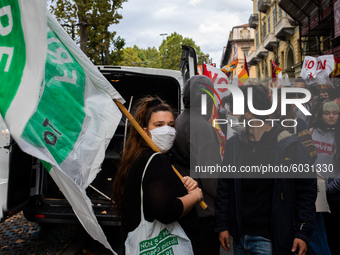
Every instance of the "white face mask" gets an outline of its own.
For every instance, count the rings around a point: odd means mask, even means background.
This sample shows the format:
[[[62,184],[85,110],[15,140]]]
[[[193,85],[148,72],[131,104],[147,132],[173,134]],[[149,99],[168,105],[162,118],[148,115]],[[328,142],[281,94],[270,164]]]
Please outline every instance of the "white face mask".
[[[152,136],[151,138],[152,140],[160,150],[163,153],[165,153],[169,151],[173,144],[176,136],[176,132],[175,128],[168,126],[164,126],[160,127],[150,130],[150,132]]]
[[[229,124],[231,128],[237,132],[245,132],[246,130],[246,126],[245,128],[244,122],[239,122],[239,120],[237,116],[229,115],[228,114],[227,121],[228,119],[228,124]]]

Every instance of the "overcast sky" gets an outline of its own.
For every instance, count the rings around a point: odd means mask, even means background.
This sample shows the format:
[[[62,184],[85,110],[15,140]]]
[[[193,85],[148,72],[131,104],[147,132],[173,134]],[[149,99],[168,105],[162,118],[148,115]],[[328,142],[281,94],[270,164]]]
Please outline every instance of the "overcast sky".
[[[109,27],[118,32],[116,34],[124,38],[126,43],[125,47],[136,45],[140,48],[154,47],[158,48],[163,40],[161,34],[165,33],[169,34],[176,32],[184,37],[192,38],[205,54],[209,54],[213,61],[219,67],[222,55],[223,48],[227,43],[229,34],[232,27],[248,23],[248,19],[252,13],[252,0],[246,0],[241,1],[233,0],[172,0],[168,1],[162,0],[129,0],[123,4],[119,12],[123,17],[119,24]]]

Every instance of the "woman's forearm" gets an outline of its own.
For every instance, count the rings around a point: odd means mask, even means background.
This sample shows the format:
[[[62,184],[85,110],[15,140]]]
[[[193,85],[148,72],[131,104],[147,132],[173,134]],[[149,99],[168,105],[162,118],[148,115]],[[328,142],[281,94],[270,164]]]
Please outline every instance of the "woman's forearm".
[[[180,197],[178,198],[182,201],[183,207],[183,212],[181,216],[182,217],[186,214],[194,207],[196,203],[197,203],[204,199],[203,198],[202,192],[200,188],[197,188],[193,190],[189,192],[190,193],[182,197]]]

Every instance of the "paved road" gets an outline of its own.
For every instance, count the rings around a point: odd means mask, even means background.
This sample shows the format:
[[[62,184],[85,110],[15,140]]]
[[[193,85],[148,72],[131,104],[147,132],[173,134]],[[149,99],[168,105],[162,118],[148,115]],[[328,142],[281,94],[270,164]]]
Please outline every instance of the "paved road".
[[[81,225],[52,224],[42,225],[32,222],[27,221],[24,217],[22,212],[21,212],[0,223],[0,254],[3,255],[19,254],[32,255],[46,255],[50,254],[57,255],[96,255],[113,254],[99,243],[91,238],[85,231]],[[119,251],[119,229],[112,227],[108,228],[103,228],[111,245],[115,251]]]
[[[0,224],[0,254],[29,254],[33,255],[48,254],[61,254],[84,235],[84,232],[81,226],[75,225],[65,225],[59,224],[42,226],[36,223],[26,221],[21,211]]]
[[[0,254],[5,255],[19,254],[26,255],[96,255],[109,255],[113,254],[101,244],[93,239],[86,233],[81,225],[50,224],[46,225],[41,225],[37,223],[27,221],[21,212],[0,223]],[[112,247],[116,252],[120,251],[121,240],[119,236],[119,229],[116,227],[103,227],[104,232],[106,235],[108,240]],[[233,252],[227,252],[222,249],[220,255],[233,255]]]

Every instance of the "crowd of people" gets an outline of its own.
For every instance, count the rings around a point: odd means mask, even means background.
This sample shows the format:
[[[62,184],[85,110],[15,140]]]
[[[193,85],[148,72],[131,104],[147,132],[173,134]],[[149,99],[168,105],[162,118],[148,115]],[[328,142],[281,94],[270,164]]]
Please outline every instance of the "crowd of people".
[[[221,129],[227,139],[222,159],[220,152],[220,142],[216,131],[209,120],[210,115],[201,113],[202,95],[214,87],[212,82],[207,76],[197,75],[190,78],[185,84],[183,92],[184,111],[177,117],[174,110],[158,97],[148,97],[141,99],[134,116],[137,122],[156,145],[162,153],[154,155],[150,147],[138,133],[135,128],[131,128],[120,166],[114,184],[113,200],[122,220],[124,247],[122,254],[130,254],[128,243],[132,234],[144,221],[153,222],[158,221],[166,225],[177,221],[191,243],[169,242],[164,246],[163,235],[152,236],[147,240],[155,246],[147,254],[158,254],[165,247],[170,251],[171,247],[182,245],[193,252],[187,254],[220,254],[221,245],[228,252],[231,247],[230,236],[233,237],[234,255],[271,254],[326,254],[338,254],[337,241],[337,231],[340,226],[340,151],[336,148],[340,141],[339,99],[337,94],[326,90],[315,91],[307,86],[305,81],[300,77],[294,80],[292,86],[311,90],[313,97],[303,105],[312,115],[306,115],[295,105],[287,104],[284,116],[281,107],[281,89],[278,89],[278,108],[270,115],[256,115],[249,110],[247,97],[252,97],[253,107],[258,110],[271,109],[272,101],[270,90],[262,85],[249,85],[239,87],[244,95],[244,115],[235,115],[232,93],[223,99],[218,111],[220,117],[238,124],[251,121],[252,125],[221,125]],[[305,175],[278,176],[267,178],[255,178],[240,174],[227,174],[218,178],[189,177],[193,165],[231,165],[239,169],[243,166],[281,165],[286,166],[295,165],[317,170],[313,174]],[[280,125],[281,122],[268,123],[268,118],[282,120],[287,119],[298,125]],[[211,97],[206,97],[207,113],[212,112],[214,102]],[[181,181],[172,169],[172,163],[184,177]],[[304,98],[304,93],[290,94],[291,98]],[[208,205],[204,210],[197,204],[203,200]],[[173,229],[173,236],[177,232]]]

